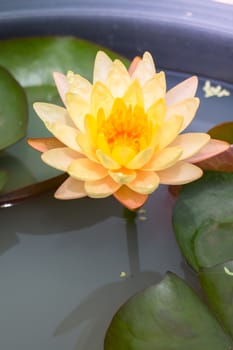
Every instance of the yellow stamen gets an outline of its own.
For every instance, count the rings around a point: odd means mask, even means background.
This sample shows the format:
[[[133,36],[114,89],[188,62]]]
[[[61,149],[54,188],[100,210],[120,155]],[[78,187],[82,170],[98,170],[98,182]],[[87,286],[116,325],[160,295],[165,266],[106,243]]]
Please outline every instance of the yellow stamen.
[[[131,105],[127,107],[122,99],[116,99],[110,114],[104,121],[103,118],[98,118],[98,133],[104,135],[112,153],[116,148],[121,147],[131,148],[134,154],[138,152],[148,146],[151,140],[153,130],[151,121],[148,119],[147,115],[142,107],[136,105],[133,109]]]

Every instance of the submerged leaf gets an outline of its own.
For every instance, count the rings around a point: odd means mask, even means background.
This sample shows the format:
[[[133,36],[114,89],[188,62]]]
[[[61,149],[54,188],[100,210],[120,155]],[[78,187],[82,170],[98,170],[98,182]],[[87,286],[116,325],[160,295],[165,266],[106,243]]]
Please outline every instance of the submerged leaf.
[[[7,181],[7,172],[5,171],[0,171],[0,191],[3,189]]]

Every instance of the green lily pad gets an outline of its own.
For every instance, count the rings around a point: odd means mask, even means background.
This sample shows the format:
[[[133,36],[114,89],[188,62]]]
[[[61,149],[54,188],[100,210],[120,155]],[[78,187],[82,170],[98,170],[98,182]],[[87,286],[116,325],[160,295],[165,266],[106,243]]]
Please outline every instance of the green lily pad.
[[[1,150],[16,142],[25,136],[27,125],[28,119],[27,102],[25,93],[23,89],[20,85],[15,79],[7,70],[0,66],[0,150]]]
[[[196,234],[196,238],[194,242],[194,248],[196,257],[198,261],[199,266],[204,268],[211,267],[229,260],[233,259],[233,219],[229,222],[214,222],[216,221],[207,222],[206,225],[202,225],[200,229]]]
[[[54,85],[52,74],[55,71],[66,73],[68,70],[72,70],[76,73],[78,73],[90,80],[92,79],[93,67],[94,61],[97,51],[104,48],[84,40],[77,39],[73,37],[34,37],[32,38],[22,38],[6,40],[2,40],[0,43],[1,52],[0,59],[0,65],[6,67],[20,83],[23,86],[31,86]],[[120,56],[105,48],[104,50],[110,57],[115,58]],[[126,64],[129,62],[121,57],[121,58]]]
[[[199,279],[202,287],[208,299],[210,307],[223,326],[229,333],[233,338],[233,260],[225,263],[215,266],[211,268],[205,269],[199,273]]]
[[[88,79],[92,79],[94,60],[98,50],[103,50],[102,47],[89,42],[71,37],[36,37],[34,38],[24,38],[5,40],[0,41],[0,65],[4,66],[20,83],[24,88],[27,97],[29,108],[29,120],[27,134],[27,138],[36,137],[44,137],[51,136],[32,108],[33,103],[37,101],[46,102],[57,104],[62,104],[53,81],[52,74],[55,71],[66,73],[69,69],[82,75]],[[18,158],[21,163],[32,171],[33,182],[27,180],[27,173],[24,180],[21,176],[21,182],[18,182],[18,188],[8,187],[9,194],[12,190],[12,196],[0,196],[0,205],[4,204],[4,201],[9,197],[13,202],[17,202],[17,198],[11,198],[19,194],[22,199],[26,198],[37,193],[36,184],[42,192],[45,187],[40,184],[45,181],[46,187],[54,187],[53,181],[47,181],[53,178],[58,187],[59,178],[62,182],[63,177],[57,177],[62,173],[44,164],[41,160],[41,155],[37,152],[29,147],[25,139],[8,148],[8,153],[13,157]],[[127,60],[109,50],[103,49],[113,58],[120,58],[128,65]],[[22,190],[26,194],[23,196]]]
[[[195,244],[197,239],[202,239],[201,244],[208,245],[209,233],[203,234],[206,227],[209,223],[214,222],[217,224],[224,223],[233,223],[233,173],[207,172],[201,179],[190,184],[184,186],[176,202],[173,213],[173,226],[178,243],[185,258],[194,269],[198,271],[202,265],[204,260],[209,260],[212,264],[214,258],[213,251],[208,249],[198,250],[198,254],[196,256],[196,248]],[[226,260],[229,258],[229,253],[227,245],[221,253],[221,259]],[[218,254],[216,257],[216,265],[218,262]],[[215,228],[219,229],[218,224]],[[204,256],[200,257],[201,253]],[[207,242],[203,243],[205,239]]]
[[[106,334],[104,350],[126,350],[130,349],[137,350],[188,350],[206,349],[217,350],[229,350],[233,348],[230,340],[214,317],[213,318],[208,308],[203,304],[195,293],[179,278],[173,274],[168,273],[161,283],[150,287],[133,297],[124,305],[119,310],[114,317]]]

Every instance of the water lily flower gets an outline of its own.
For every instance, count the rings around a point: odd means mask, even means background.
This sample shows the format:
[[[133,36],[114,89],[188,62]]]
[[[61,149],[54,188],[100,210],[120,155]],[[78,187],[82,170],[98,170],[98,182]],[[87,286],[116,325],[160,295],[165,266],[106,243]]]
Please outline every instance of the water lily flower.
[[[160,184],[173,185],[185,184],[201,177],[203,171],[197,166],[192,163],[192,156],[198,161],[225,150],[229,144],[221,142],[217,146],[206,133],[181,133],[192,121],[199,105],[199,99],[195,97],[198,82],[197,77],[191,77],[178,85],[166,93],[166,81],[164,72],[157,72],[151,54],[147,52],[140,58],[135,58],[128,71],[121,61],[117,59],[113,61],[104,52],[99,51],[96,56],[92,83],[79,75],[69,71],[66,76],[60,73],[54,73],[54,79],[65,108],[47,103],[35,103],[33,108],[55,138],[33,140],[28,141],[32,146],[42,152],[42,160],[49,165],[60,170],[67,172],[69,176],[56,192],[55,197],[61,199],[73,199],[87,196],[93,198],[103,198],[113,195],[117,200],[130,209],[135,209],[143,205],[150,194],[154,192]]]

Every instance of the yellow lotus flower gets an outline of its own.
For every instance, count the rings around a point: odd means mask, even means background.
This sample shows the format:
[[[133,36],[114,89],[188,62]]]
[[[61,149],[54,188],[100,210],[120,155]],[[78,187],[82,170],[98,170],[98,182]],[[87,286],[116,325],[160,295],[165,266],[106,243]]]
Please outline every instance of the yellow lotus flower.
[[[55,197],[61,199],[72,199],[88,196],[94,198],[104,198],[112,195],[125,206],[133,210],[144,204],[150,194],[161,184],[175,185],[188,183],[199,178],[202,174],[202,169],[192,164],[190,159],[205,147],[208,151],[213,148],[209,135],[202,133],[192,133],[180,134],[190,123],[194,117],[199,104],[199,99],[194,97],[197,87],[197,77],[191,77],[166,93],[166,82],[164,72],[157,73],[150,53],[146,52],[141,59],[136,58],[132,63],[128,71],[120,60],[112,61],[105,53],[100,51],[96,57],[92,84],[81,76],[68,71],[67,77],[59,73],[54,73],[54,77],[58,90],[66,108],[44,103],[34,103],[35,110],[55,139],[31,142],[34,147],[44,152],[42,156],[43,161],[53,167],[68,173],[69,177],[55,193]],[[202,152],[201,158],[196,157],[196,162],[206,157],[206,152]],[[228,147],[226,143],[221,143],[221,152]],[[216,147],[211,153],[216,154]]]

